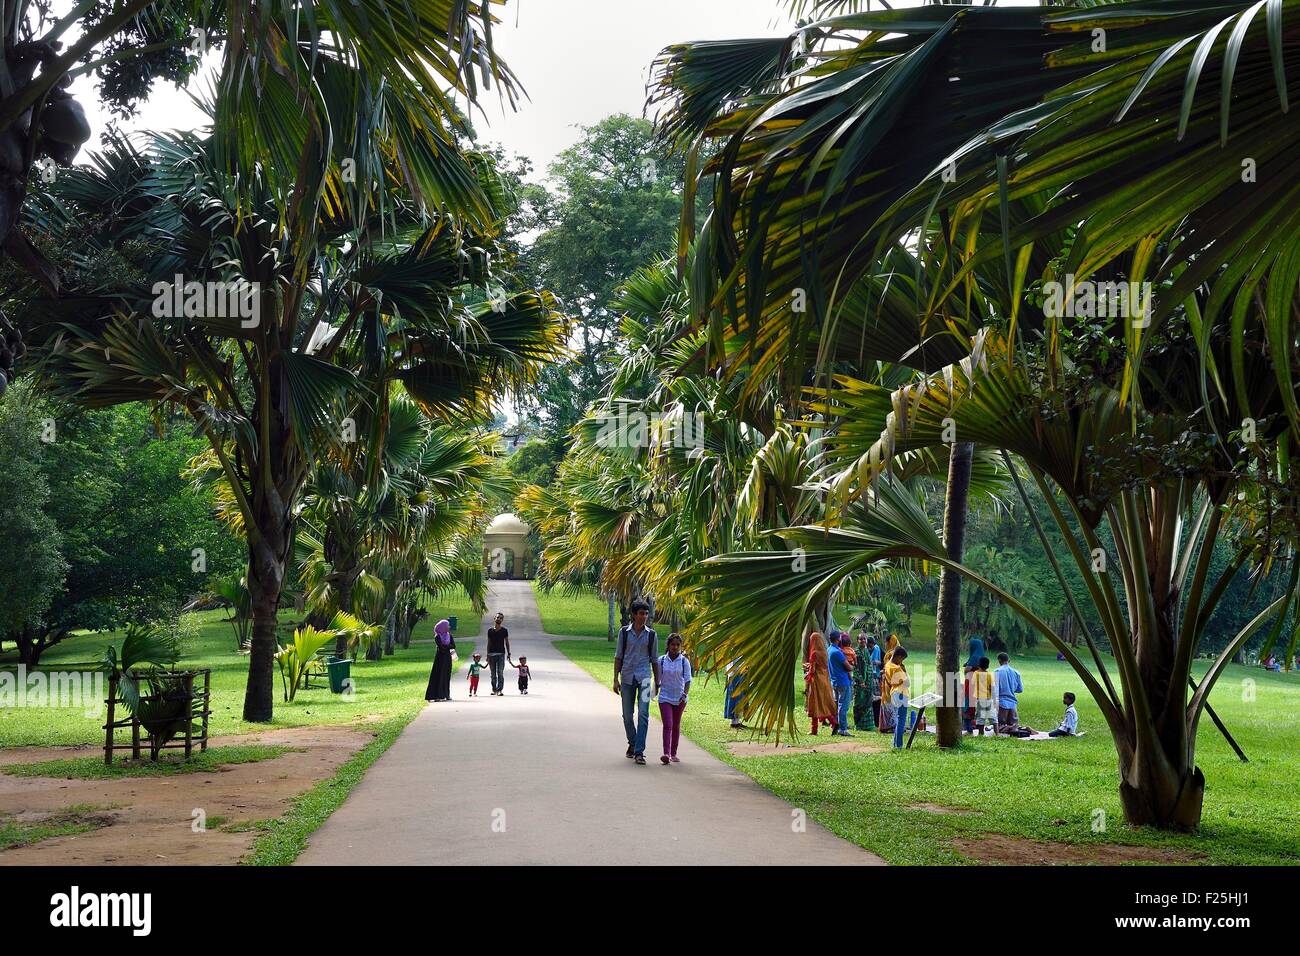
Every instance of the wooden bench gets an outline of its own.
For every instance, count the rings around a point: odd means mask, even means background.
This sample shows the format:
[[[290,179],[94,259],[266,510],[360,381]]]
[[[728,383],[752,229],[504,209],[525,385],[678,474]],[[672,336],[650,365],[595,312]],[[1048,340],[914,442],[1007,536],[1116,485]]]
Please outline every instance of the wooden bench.
[[[328,661],[335,656],[334,646],[331,644],[318,650],[304,671],[300,685],[301,689],[308,690],[312,688],[312,680],[317,679],[324,682],[327,687],[329,678]]]

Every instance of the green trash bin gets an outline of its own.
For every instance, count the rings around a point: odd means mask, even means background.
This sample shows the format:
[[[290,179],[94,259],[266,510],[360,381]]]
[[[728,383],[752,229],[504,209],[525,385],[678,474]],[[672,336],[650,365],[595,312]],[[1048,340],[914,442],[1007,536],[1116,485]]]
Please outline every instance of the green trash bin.
[[[450,629],[453,633],[457,629],[458,621],[458,617],[453,615],[448,618]]]
[[[351,659],[332,657],[327,663],[330,689],[332,693],[339,694],[343,693],[350,678]]]

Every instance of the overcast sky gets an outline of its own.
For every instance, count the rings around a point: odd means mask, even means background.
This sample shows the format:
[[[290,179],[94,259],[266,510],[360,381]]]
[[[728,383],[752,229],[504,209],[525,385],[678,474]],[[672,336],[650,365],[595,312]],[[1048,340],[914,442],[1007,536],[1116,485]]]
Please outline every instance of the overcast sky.
[[[503,21],[493,34],[499,51],[518,76],[528,96],[514,113],[503,109],[493,92],[482,99],[486,118],[474,116],[482,139],[501,142],[511,151],[530,157],[540,174],[557,153],[577,139],[576,126],[591,125],[615,111],[641,115],[646,82],[651,61],[663,47],[678,41],[784,34],[788,21],[774,0],[512,0],[499,15]],[[130,122],[119,124],[126,130],[193,128],[204,120],[184,91],[158,81],[149,99]],[[98,106],[91,78],[82,77],[73,91],[90,110],[95,144],[109,117]],[[209,70],[218,56],[211,52]]]

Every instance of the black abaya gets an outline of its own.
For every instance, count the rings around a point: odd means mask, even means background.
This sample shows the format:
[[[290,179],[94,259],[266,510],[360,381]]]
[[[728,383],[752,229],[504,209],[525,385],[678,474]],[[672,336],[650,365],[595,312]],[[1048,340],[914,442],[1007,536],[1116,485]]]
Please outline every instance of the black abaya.
[[[426,693],[426,700],[435,701],[450,699],[450,683],[452,667],[452,659],[451,652],[455,646],[453,637],[449,644],[445,646],[435,641],[436,651],[435,659]]]

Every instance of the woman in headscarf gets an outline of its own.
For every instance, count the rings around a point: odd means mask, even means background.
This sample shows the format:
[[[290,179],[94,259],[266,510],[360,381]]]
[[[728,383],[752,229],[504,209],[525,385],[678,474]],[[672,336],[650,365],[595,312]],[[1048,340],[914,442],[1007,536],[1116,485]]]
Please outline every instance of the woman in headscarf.
[[[979,637],[971,637],[969,641],[969,655],[965,666],[973,670],[978,669],[980,658],[985,657],[985,646],[983,640]]]
[[[451,699],[450,690],[450,681],[455,645],[448,620],[442,619],[435,626],[435,658],[426,693],[426,701],[446,701]]]
[[[809,639],[809,656],[807,672],[805,677],[807,713],[811,719],[811,734],[816,735],[820,724],[824,723],[830,725],[833,734],[837,729],[836,722],[836,706],[830,680],[826,645],[819,631],[813,631]]]
[[[878,726],[881,733],[889,733],[893,731],[895,726],[895,710],[884,688],[888,686],[885,680],[885,673],[893,659],[893,654],[896,649],[901,646],[896,635],[892,633],[888,637],[883,656],[883,666],[877,677],[881,685],[882,695],[879,707],[879,717]]]
[[[897,636],[894,632],[889,634],[883,656],[884,663],[888,664],[892,659],[893,652],[900,644]]]

